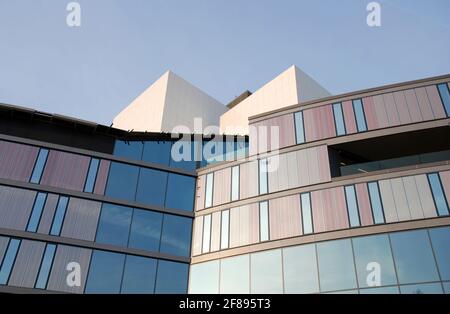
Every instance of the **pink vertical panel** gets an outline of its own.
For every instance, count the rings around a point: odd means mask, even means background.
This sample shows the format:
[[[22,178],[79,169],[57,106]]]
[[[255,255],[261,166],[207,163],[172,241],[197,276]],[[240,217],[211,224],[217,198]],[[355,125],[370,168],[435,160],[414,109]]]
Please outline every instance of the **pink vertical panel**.
[[[28,182],[31,176],[36,158],[38,154],[39,148],[32,146],[20,144],[4,141],[0,141],[0,177],[15,180]]]
[[[234,207],[236,208],[231,208],[229,214],[229,246],[230,248],[239,246],[240,244],[240,207]]]
[[[325,200],[324,193],[325,195],[324,190],[320,190],[322,191],[315,191],[311,192],[311,201],[313,218],[314,230],[317,233],[326,231],[325,222],[325,213],[324,204]]]
[[[353,108],[352,101],[346,101],[342,103],[345,125],[347,134],[357,133],[357,128],[354,111]]]
[[[370,201],[369,197],[368,190],[366,183],[355,184],[355,188],[357,196],[358,207],[361,219],[361,225],[364,226],[373,225],[373,219]]]
[[[436,217],[437,214],[434,201],[428,179],[426,174],[425,174],[415,176],[416,185],[420,200],[423,212],[423,216],[426,218]]]
[[[318,153],[316,148],[308,148],[307,150],[306,148],[307,160],[307,165],[309,173],[309,180],[308,185],[316,184],[320,182],[320,177],[319,166],[320,168],[319,162]]]
[[[348,218],[347,209],[344,191],[344,188],[341,186],[330,189],[331,197],[331,201],[328,205],[329,210],[334,214],[334,217],[329,221],[327,223],[329,230],[343,229],[349,227],[349,223]]]
[[[332,105],[328,105],[326,106],[322,106],[322,113],[324,121],[324,124],[323,135],[322,139],[327,138],[336,137],[336,131],[333,112]]]
[[[383,95],[375,95],[377,96],[373,96],[373,100],[375,113],[377,117],[377,121],[379,129],[380,128],[385,128],[389,126],[389,122],[384,102],[384,98]]]
[[[372,130],[380,128],[379,127],[375,110],[375,106],[372,97],[366,97],[362,99],[363,103],[364,110],[367,123],[368,130]]]
[[[249,156],[256,155],[258,152],[258,123],[253,123],[249,125]]]
[[[308,142],[314,141],[318,139],[317,129],[314,112],[315,112],[315,107],[314,109],[310,109],[306,110],[303,111],[304,122],[305,134],[305,141]]]
[[[59,151],[50,150],[41,181],[42,185],[50,186],[79,191],[83,191],[85,181],[90,161],[90,157]]]
[[[194,229],[192,241],[192,252],[193,256],[202,254],[201,253],[202,247],[202,240],[203,234],[202,236],[203,226],[203,216],[196,216],[194,220]]]
[[[406,101],[408,107],[412,122],[419,122],[423,121],[417,98],[414,90],[412,89],[408,89],[410,90],[405,90],[404,93]]]
[[[293,114],[289,114],[270,119],[270,124],[271,128],[279,128],[279,138],[277,139],[272,136],[274,133],[270,132],[271,134],[271,142],[270,146],[271,150],[274,150],[294,145],[296,144],[295,139],[294,117]],[[278,145],[274,145],[276,140],[278,140]]]
[[[385,219],[387,223],[396,222],[398,222],[398,218],[396,206],[394,196],[392,189],[391,182],[388,178],[387,180],[383,180],[379,181],[379,185],[380,193],[384,211]]]
[[[211,231],[211,237],[210,248],[211,252],[220,250],[220,239],[221,233],[220,235],[221,229],[221,211],[217,211],[219,212],[215,212],[212,214]]]
[[[203,209],[204,208],[205,200],[205,179],[206,175],[202,175],[197,178],[196,186],[195,205],[195,210],[198,211]]]
[[[253,203],[248,205],[249,217],[249,224],[247,227],[249,231],[249,244],[252,244],[257,243],[260,241],[259,236],[259,203]]]
[[[297,166],[299,179],[299,186],[305,186],[309,184],[310,180],[309,170],[309,166],[307,156],[307,150],[303,149],[305,150],[298,150],[296,153]]]
[[[387,115],[390,127],[399,125],[400,123],[400,119],[399,119],[397,110],[394,98],[392,93],[388,93],[383,95],[383,98]]]
[[[299,176],[299,172],[297,160],[297,156],[296,152],[290,152],[284,155],[286,155],[286,163],[288,171],[287,170],[288,184],[289,188],[297,187],[300,186]],[[270,185],[270,180],[269,183]]]
[[[450,203],[450,171],[447,171],[443,172],[439,172],[442,183],[443,188],[447,199],[447,202]]]
[[[312,192],[311,195],[313,212],[314,230],[317,232],[322,232],[342,229],[350,227],[349,226],[347,211],[343,187],[337,187],[335,188]]]
[[[230,202],[231,194],[231,168],[227,168],[214,172],[213,196],[213,206],[215,206],[226,203]]]
[[[318,160],[319,180],[321,183],[331,181],[330,163],[329,162],[328,149],[326,145],[322,145],[314,148],[317,152]]]
[[[412,122],[407,105],[406,99],[404,94],[403,91],[398,91],[393,93],[396,106],[400,121],[401,124],[408,124]]]
[[[269,200],[269,222],[270,240],[274,240],[302,235],[302,230],[300,208],[300,203],[299,194],[296,195]]]
[[[256,160],[250,162],[244,163],[240,165],[240,195],[241,199],[243,199],[255,196],[258,194],[258,161]]]
[[[424,87],[420,87],[422,88],[416,88],[415,91],[418,102],[419,108],[420,109],[423,120],[426,121],[434,119],[434,115],[431,106],[426,90]]]
[[[97,174],[94,190],[94,194],[98,194],[103,195],[105,190],[106,185],[109,171],[110,164],[110,160],[103,160],[103,158],[100,162]]]
[[[431,85],[433,86],[428,86],[427,85],[426,90],[431,106],[434,116],[435,119],[445,118],[446,114],[438,91],[436,85]]]

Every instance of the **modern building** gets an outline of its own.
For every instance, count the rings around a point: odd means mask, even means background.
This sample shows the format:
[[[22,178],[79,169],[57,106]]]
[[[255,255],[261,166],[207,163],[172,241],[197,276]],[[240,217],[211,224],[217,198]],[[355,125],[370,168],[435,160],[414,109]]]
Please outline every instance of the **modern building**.
[[[0,105],[0,292],[15,293],[418,293],[450,293],[450,75],[425,79],[333,96],[294,66],[254,93],[246,93],[226,107],[171,73],[166,74],[116,117],[112,127],[9,105]],[[219,122],[222,130],[231,125],[244,128],[234,136],[166,133],[179,124],[192,128],[195,116],[212,124]],[[184,114],[177,116],[178,105]]]

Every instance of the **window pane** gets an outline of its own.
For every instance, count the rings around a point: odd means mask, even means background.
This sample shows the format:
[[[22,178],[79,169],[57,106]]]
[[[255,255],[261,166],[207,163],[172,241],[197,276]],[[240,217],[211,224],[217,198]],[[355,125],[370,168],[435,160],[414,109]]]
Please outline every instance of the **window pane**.
[[[56,245],[51,244],[47,244],[40,268],[39,273],[35,287],[41,289],[45,289],[47,285],[48,279],[54,256],[56,248]]]
[[[105,195],[115,198],[127,200],[135,200],[136,188],[139,171],[139,167],[129,165],[121,163],[112,162],[110,168]]]
[[[351,227],[355,227],[360,226],[360,223],[359,214],[355,191],[353,184],[352,186],[346,186],[345,189],[347,206],[350,220],[350,225]]]
[[[445,84],[438,84],[438,87],[439,93],[441,97],[447,116],[450,116],[450,95],[448,85],[444,83]]]
[[[164,200],[167,180],[168,174],[167,172],[146,168],[140,168],[137,192],[136,197],[136,201],[142,203],[152,205],[164,206]]]
[[[379,189],[378,184],[377,182],[369,182],[368,185],[369,194],[372,210],[374,219],[374,223],[377,224],[384,223],[384,216],[383,209],[380,197]]]
[[[450,282],[444,282],[443,285],[445,294],[450,294]]]
[[[234,201],[239,199],[239,170],[240,170],[239,166],[235,166],[233,167],[232,168],[232,190],[231,201]]]
[[[213,177],[214,173],[208,173],[206,176],[206,189],[205,204],[205,208],[210,207],[212,206],[213,188]]]
[[[283,249],[283,265],[284,277],[285,293],[290,294],[295,294],[314,293],[319,292],[318,274],[317,267],[315,244],[310,244],[308,245],[304,245],[293,247]]]
[[[39,183],[41,178],[48,154],[49,150],[41,148],[39,151],[38,157],[35,164],[32,175],[30,181],[32,183]]]
[[[263,194],[267,193],[268,185],[268,180],[267,182],[268,177],[267,168],[267,159],[262,159],[260,160],[259,161],[259,194]]]
[[[138,209],[134,209],[131,227],[129,243],[128,247],[139,249],[158,252],[159,248],[160,241],[162,222],[162,214],[155,212],[146,210]]]
[[[442,280],[450,280],[450,227],[444,227],[440,228],[434,228],[429,230],[430,235],[435,255],[439,269],[440,275]]]
[[[378,278],[373,278],[372,275],[376,273],[376,268],[379,264],[380,276],[380,286],[391,285],[396,285],[397,283],[394,265],[388,236],[386,235],[377,235],[373,236],[359,237],[352,239],[359,285],[359,287],[371,287],[376,286],[377,282],[373,282]],[[371,265],[371,263],[377,263],[378,265]]]
[[[117,156],[124,157],[128,159],[137,160],[141,160],[143,147],[143,143],[140,141],[126,141],[116,140],[114,150],[114,155]]]
[[[127,247],[130,226],[133,209],[128,207],[111,204],[107,203],[103,203],[100,218],[99,220],[96,238],[96,242],[109,244]]]
[[[326,291],[350,289],[357,288],[356,279],[351,244],[350,240],[338,240],[336,241],[323,242],[317,244],[317,249],[320,279],[320,286],[322,291]]]
[[[198,149],[198,145],[193,141],[183,141],[179,141],[173,142],[171,152],[170,167],[174,167],[179,168],[190,171],[194,171],[196,168],[196,150]],[[175,161],[175,159],[178,160],[180,161]]]
[[[116,253],[94,250],[92,256],[88,277],[86,286],[85,293],[110,293],[117,294],[120,292],[120,288],[124,263],[125,255]]]
[[[210,246],[211,226],[211,214],[203,216],[204,220],[203,221],[203,230],[202,249],[202,253],[205,253],[210,251]]]
[[[192,211],[193,209],[195,190],[195,178],[187,176],[170,173],[169,176],[167,189],[166,206],[168,208],[184,210],[188,211]]]
[[[225,294],[225,293],[236,294],[247,294],[250,292],[249,261],[249,255],[247,254],[221,260],[220,269],[220,293]]]
[[[229,210],[223,210],[221,214],[221,249],[225,249],[229,247]]]
[[[305,141],[304,131],[303,118],[303,113],[301,112],[296,112],[294,115],[295,122],[296,136],[296,143],[299,144],[304,143]]]
[[[137,256],[127,255],[126,260],[123,277],[122,288],[121,293],[126,294],[150,294],[154,293],[154,289],[156,276],[157,260],[150,258],[141,257]]]
[[[281,249],[273,250],[251,254],[251,293],[255,294],[270,293],[283,293],[281,264]]]
[[[360,294],[399,294],[399,289],[397,286],[394,286],[390,287],[384,287],[372,288],[360,289]]]
[[[313,232],[312,219],[311,211],[310,194],[308,193],[305,193],[301,194],[301,202],[302,214],[303,230],[304,234],[309,234]]]
[[[438,274],[436,269],[435,262],[431,249],[428,235],[426,230],[416,230],[418,231],[413,231],[393,233],[390,235],[394,258],[397,271],[398,279],[400,283],[415,283],[435,281],[439,280]]]
[[[92,193],[94,188],[95,180],[96,180],[97,172],[99,164],[99,159],[93,158],[91,158],[89,169],[85,185],[84,192]]]
[[[356,99],[358,100],[353,100],[353,106],[356,118],[357,125],[358,131],[359,132],[367,131],[367,129],[365,119],[364,112],[362,104],[361,99]]]
[[[197,264],[192,265],[190,269],[190,276],[189,293],[194,294],[219,294],[219,259],[214,261]]]
[[[269,240],[269,235],[268,206],[268,202],[266,201],[264,202],[260,202],[259,204],[259,208],[260,228],[260,241],[265,241]]]
[[[148,162],[156,163],[165,165],[169,165],[170,160],[170,156],[172,141],[144,141],[144,146],[142,160]]]
[[[47,194],[45,193],[38,193],[36,197],[32,212],[29,220],[28,225],[26,230],[30,232],[36,232],[41,216],[44,205],[46,201]]]
[[[162,233],[160,251],[164,253],[171,254],[188,257],[190,253],[191,232],[192,226],[192,219],[184,217],[165,214],[163,221],[163,229]]]
[[[400,286],[400,290],[402,294],[443,294],[442,287],[440,283],[430,283],[426,284],[408,285],[406,285]]]
[[[333,104],[333,110],[334,118],[336,126],[336,133],[338,136],[343,135],[347,134],[346,133],[343,115],[341,103],[335,103],[337,104]]]
[[[441,184],[440,179],[437,173],[431,173],[433,174],[428,174],[428,177],[429,181],[432,191],[435,203],[439,216],[444,216],[449,215],[449,212],[446,199],[442,189],[442,185]]]
[[[0,284],[6,284],[9,278],[10,273],[18,250],[20,245],[20,240],[15,239],[11,239],[9,243],[8,248],[3,259],[3,261],[1,265],[0,274]]]
[[[60,196],[59,198],[57,207],[53,222],[51,229],[50,234],[53,235],[59,236],[67,207],[68,201],[68,197]]]
[[[156,288],[155,292],[162,294],[185,294],[187,290],[188,270],[188,264],[159,260],[158,265],[157,275]]]

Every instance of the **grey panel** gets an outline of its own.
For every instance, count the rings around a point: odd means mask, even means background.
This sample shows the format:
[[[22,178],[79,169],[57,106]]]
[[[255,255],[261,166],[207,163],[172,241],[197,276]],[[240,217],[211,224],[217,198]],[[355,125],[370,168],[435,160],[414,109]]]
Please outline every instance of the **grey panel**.
[[[9,187],[4,186],[0,186],[0,227],[12,229],[25,230],[32,208],[36,194],[36,192],[28,190]]]
[[[57,204],[58,200],[58,195],[52,194],[48,194],[41,218],[38,229],[38,233],[49,234]]]
[[[8,245],[9,239],[8,237],[0,237],[0,266],[2,261]]]
[[[20,247],[9,281],[8,285],[13,286],[25,287],[29,288],[33,288],[39,271],[41,261],[45,247],[45,243],[36,241],[22,240]]]
[[[74,238],[84,240],[93,241],[96,233],[97,222],[99,217],[101,204],[100,202],[91,201],[82,199],[71,198],[69,202],[61,234],[61,236]]]
[[[71,293],[83,293],[86,281],[92,250],[83,248],[60,245],[58,245],[54,260],[47,287],[47,290],[68,292]],[[71,272],[66,270],[67,265],[72,262],[76,262],[80,264],[81,287],[72,287],[68,286],[66,281],[67,275]]]

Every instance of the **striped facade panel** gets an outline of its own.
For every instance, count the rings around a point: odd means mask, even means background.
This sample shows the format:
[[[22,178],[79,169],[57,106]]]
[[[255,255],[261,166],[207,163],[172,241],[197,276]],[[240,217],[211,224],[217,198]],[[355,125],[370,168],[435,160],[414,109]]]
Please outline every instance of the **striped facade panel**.
[[[307,142],[319,140],[327,138],[335,137],[336,135],[332,105],[328,105],[310,109],[303,111],[304,116],[305,134]]]
[[[44,206],[38,229],[38,233],[47,234],[50,232],[51,224],[52,226],[53,219],[56,209],[59,197],[58,195],[54,194],[48,194],[46,200],[46,202]]]
[[[246,163],[240,165],[240,184],[239,182],[240,190],[240,198],[243,199],[251,197],[258,195],[258,178],[259,174],[258,171],[258,161],[257,160]]]
[[[268,164],[271,165],[271,169],[273,166],[273,171],[268,171],[268,186],[269,194],[276,191],[285,190],[289,188],[288,172],[287,154],[281,154],[268,158]],[[291,168],[289,171],[293,171]]]
[[[62,229],[61,236],[73,238],[90,241],[93,241],[96,233],[97,222],[100,214],[101,203],[93,201],[74,198],[70,198],[65,217]]]
[[[450,171],[447,171],[443,172],[439,172],[444,192],[446,196],[447,202],[450,203]],[[450,207],[450,204],[449,205]]]
[[[304,186],[308,185],[311,180],[310,179],[310,165],[308,164],[308,160],[306,150],[300,150],[295,152],[296,156],[297,164],[298,178],[299,186]]]
[[[434,116],[433,111],[431,107],[430,101],[429,101],[426,89],[423,87],[419,88],[414,89],[418,102],[419,108],[421,112],[422,118],[425,122],[426,121],[434,119]]]
[[[249,124],[249,156],[252,156],[258,154],[258,127],[263,124],[260,122],[255,123]]]
[[[329,189],[311,192],[311,198],[313,215],[314,231],[318,233],[328,231],[343,229],[349,227],[349,224],[344,192],[343,186]]]
[[[246,205],[240,207],[232,208],[230,211],[230,247],[237,247],[251,244],[259,242],[259,207],[257,202],[252,204]]]
[[[96,194],[103,195],[105,191],[108,175],[111,161],[107,160],[101,160],[99,166],[95,183],[94,190],[94,194]]]
[[[274,240],[302,235],[302,227],[299,195],[294,195],[290,196],[269,200],[269,222],[270,240]]]
[[[415,176],[415,180],[417,188],[418,194],[423,212],[424,218],[431,218],[437,216],[435,205],[432,194],[431,189],[428,182],[427,176],[424,174]]]
[[[25,230],[30,216],[36,195],[36,192],[28,190],[9,187],[4,186],[0,186],[0,228],[4,228],[20,230]]]
[[[373,217],[367,185],[366,183],[355,184],[355,191],[356,191],[358,207],[361,220],[361,225],[364,226],[373,225]]]
[[[408,202],[410,217],[408,218],[413,220],[417,219],[423,219],[424,215],[421,203],[419,196],[419,192],[417,189],[416,181],[414,176],[410,176],[408,177],[403,177],[402,179],[407,201]]]
[[[428,86],[426,87],[426,91],[428,96],[434,116],[435,120],[436,119],[446,118],[446,114],[438,91],[436,85],[431,85],[433,86]]]
[[[231,194],[231,168],[224,168],[226,169],[219,170],[214,172],[213,195],[213,206],[215,206],[226,203],[230,202]]]
[[[270,132],[270,147],[271,151],[286,147],[291,146],[296,144],[294,122],[294,118],[293,114],[287,114],[289,115],[284,115],[270,119],[269,119],[267,124],[272,128],[278,128],[278,132]],[[275,134],[279,133],[278,134],[278,138],[275,138]],[[275,142],[278,141],[278,143]]]
[[[342,106],[344,118],[345,125],[346,129],[346,133],[349,134],[357,133],[357,127],[354,110],[353,111],[353,106],[351,101],[344,101],[343,103],[342,101]]]
[[[41,180],[41,184],[70,190],[83,191],[86,177],[90,161],[90,157],[52,150],[49,153],[46,165]]]
[[[383,94],[383,97],[385,108],[387,114],[389,126],[390,127],[396,126],[400,124],[400,121],[394,98],[393,93],[386,93],[388,94]]]
[[[384,128],[389,127],[389,121],[386,109],[384,102],[384,98],[383,95],[375,95],[377,96],[373,96],[374,110],[376,115],[377,127],[378,128]]]
[[[0,236],[0,261],[2,261],[7,249],[9,241],[9,238],[7,237]]]
[[[196,188],[195,203],[195,210],[198,211],[204,209],[205,199],[205,197],[206,175],[202,175],[197,178]]]
[[[393,93],[394,99],[394,100],[396,104],[397,111],[399,115],[400,124],[408,124],[412,122],[405,96],[403,91],[398,91]]]
[[[416,94],[414,90],[415,89],[409,89],[404,91],[404,93],[409,112],[410,113],[411,121],[412,122],[414,123],[423,121],[420,108],[419,105]]]
[[[285,153],[286,158],[287,170],[287,185],[291,187],[301,186],[300,181],[300,176],[305,174],[301,174],[299,170],[300,166],[297,157],[297,153],[295,152],[290,152],[286,154]],[[270,184],[270,178],[269,180],[269,186]],[[307,177],[307,172],[306,175]]]
[[[5,141],[0,141],[0,177],[19,181],[28,182],[32,173],[35,161],[39,151],[38,147],[31,146],[22,144],[18,144]]]
[[[386,222],[389,223],[394,222],[398,222],[398,218],[397,213],[394,197],[390,180],[381,180],[380,182],[379,180],[379,185],[380,193],[384,211],[385,217]]]
[[[48,283],[47,290],[55,291],[59,291],[71,293],[83,293],[86,281],[90,261],[92,250],[83,248],[62,245],[58,245]],[[71,287],[67,284],[66,280],[68,273],[66,269],[67,265],[72,262],[76,262],[80,265],[81,275],[81,286],[75,286]]]
[[[391,186],[394,198],[396,212],[397,212],[398,221],[404,221],[411,220],[411,216],[410,213],[407,199],[405,189],[402,178],[397,178],[389,180],[391,181]]]
[[[203,233],[202,235],[203,227],[203,216],[199,216],[195,218],[194,222],[192,246],[192,253],[194,256],[202,253],[202,239]]]
[[[46,244],[43,242],[24,240],[22,240],[20,246],[8,284],[11,286],[14,286],[30,288],[34,288],[35,283],[37,278],[41,262],[44,252]]]
[[[221,223],[221,212],[219,211],[220,212],[215,212],[212,214],[211,225],[211,236],[210,247],[210,251],[217,251],[220,249]]]
[[[379,127],[377,116],[375,109],[375,105],[374,102],[373,97],[366,97],[362,99],[364,111],[366,119],[367,125],[368,130],[372,130],[380,128]]]

